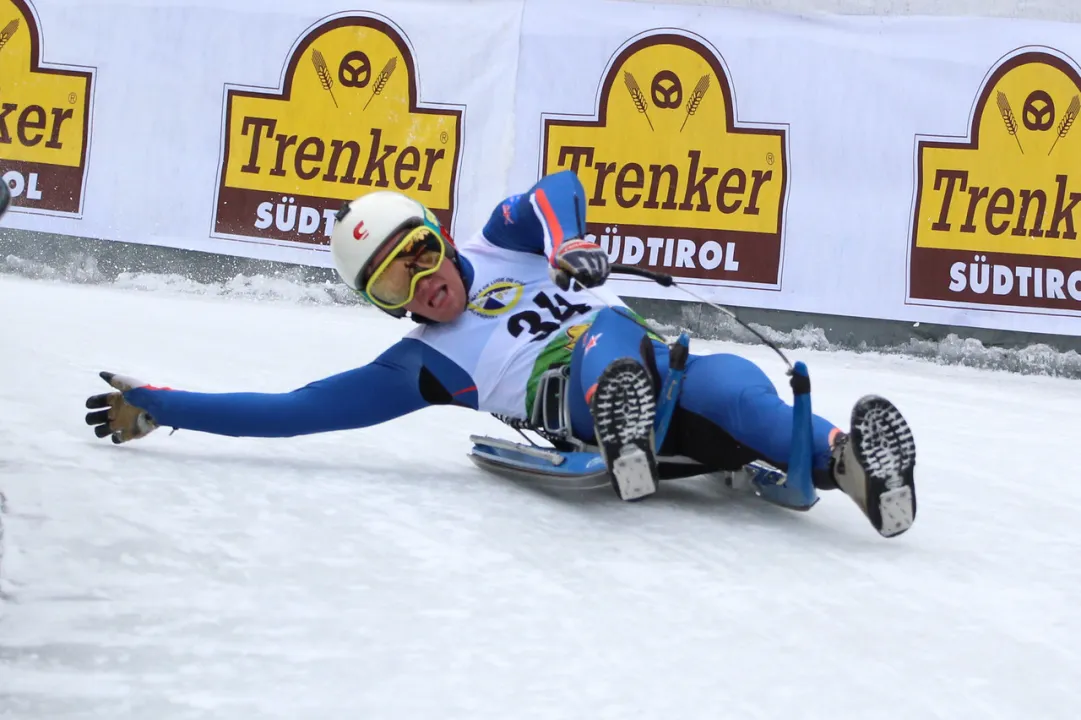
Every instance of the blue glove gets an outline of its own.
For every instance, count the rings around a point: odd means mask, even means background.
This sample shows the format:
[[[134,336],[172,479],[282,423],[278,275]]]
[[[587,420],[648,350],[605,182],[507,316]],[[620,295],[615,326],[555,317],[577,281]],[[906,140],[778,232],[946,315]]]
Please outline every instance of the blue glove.
[[[583,287],[590,288],[602,285],[610,273],[610,262],[604,249],[594,243],[579,238],[563,242],[554,252],[550,260],[549,276],[561,289],[568,290],[572,280]]]

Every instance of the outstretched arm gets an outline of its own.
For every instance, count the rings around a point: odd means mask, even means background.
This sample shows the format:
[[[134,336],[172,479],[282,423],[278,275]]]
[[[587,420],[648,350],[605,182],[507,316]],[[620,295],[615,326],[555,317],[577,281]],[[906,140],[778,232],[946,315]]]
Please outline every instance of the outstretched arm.
[[[417,340],[403,339],[368,365],[322,379],[287,393],[196,393],[144,385],[123,391],[122,398],[128,404],[145,411],[156,426],[193,430],[228,436],[284,437],[372,426],[434,404],[456,404],[476,409],[476,388],[466,372],[445,357]],[[107,422],[100,414],[95,420]],[[92,413],[86,419],[91,423]]]

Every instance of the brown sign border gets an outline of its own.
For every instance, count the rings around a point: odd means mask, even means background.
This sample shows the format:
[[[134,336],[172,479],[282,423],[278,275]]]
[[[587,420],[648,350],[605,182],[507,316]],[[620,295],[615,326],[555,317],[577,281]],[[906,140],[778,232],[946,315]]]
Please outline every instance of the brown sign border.
[[[220,239],[310,250],[329,250],[326,245],[301,244],[250,235],[221,234],[216,230],[222,193],[225,189],[230,145],[229,130],[232,118],[232,99],[236,97],[281,100],[287,103],[291,100],[292,83],[298,63],[310,46],[320,37],[336,29],[354,26],[371,28],[382,33],[394,42],[407,66],[409,98],[409,110],[410,114],[455,115],[457,119],[454,139],[455,145],[455,158],[450,181],[452,190],[449,209],[432,212],[445,213],[450,219],[446,226],[449,232],[454,236],[453,223],[457,219],[455,212],[458,205],[458,178],[462,157],[462,138],[466,105],[421,105],[418,100],[416,60],[403,32],[386,17],[375,13],[351,13],[326,16],[314,23],[293,46],[284,66],[279,87],[275,88],[246,85],[225,84],[224,110],[221,131],[221,152],[217,166],[218,177],[214,197],[210,236]]]
[[[1070,78],[1081,93],[1081,74],[1071,57],[1051,46],[1028,46],[1017,47],[1000,57],[985,76],[972,108],[968,136],[938,135],[916,135],[915,189],[910,219],[911,225],[906,262],[906,278],[905,305],[956,308],[1037,315],[1076,316],[1076,311],[1058,310],[1051,308],[962,301],[953,302],[931,298],[913,297],[912,282],[912,270],[913,254],[918,251],[917,238],[923,188],[924,148],[978,150],[980,124],[990,98],[991,91],[1007,73],[1023,65],[1039,62],[1060,70]],[[1011,253],[1020,257],[1029,257]]]
[[[30,34],[30,70],[31,74],[57,75],[80,78],[86,82],[86,92],[83,99],[84,118],[83,116],[82,148],[78,167],[81,175],[78,208],[74,211],[61,211],[22,205],[14,199],[8,211],[39,215],[70,217],[82,220],[89,172],[89,155],[91,136],[91,122],[96,86],[94,80],[99,68],[88,65],[51,65],[42,61],[44,41],[43,31],[35,11],[27,0],[10,0],[27,22],[27,30]],[[34,164],[53,165],[50,163],[38,163]]]
[[[549,128],[553,126],[570,127],[607,127],[608,101],[618,70],[629,57],[647,47],[662,44],[672,44],[686,48],[704,58],[718,78],[726,109],[726,123],[725,134],[775,135],[781,138],[781,161],[784,171],[781,188],[781,201],[775,233],[779,239],[778,271],[776,285],[766,285],[744,281],[709,281],[702,283],[713,286],[720,285],[774,291],[782,290],[786,248],[785,222],[789,197],[789,123],[758,123],[774,127],[746,126],[736,122],[736,110],[731,80],[718,52],[704,40],[683,29],[655,28],[638,34],[611,57],[601,78],[599,95],[592,115],[568,113],[542,113],[541,136],[540,178],[548,173]]]

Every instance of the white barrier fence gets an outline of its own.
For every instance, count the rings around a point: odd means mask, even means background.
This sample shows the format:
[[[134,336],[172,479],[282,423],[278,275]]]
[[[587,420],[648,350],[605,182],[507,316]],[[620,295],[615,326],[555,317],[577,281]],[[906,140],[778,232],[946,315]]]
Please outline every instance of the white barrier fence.
[[[330,265],[326,244],[340,201],[377,189],[396,188],[428,203],[455,234],[474,233],[503,198],[562,168],[576,170],[587,192],[587,231],[619,262],[666,269],[718,301],[744,306],[1069,335],[1081,332],[1081,127],[1081,35],[1071,23],[944,17],[799,16],[700,6],[577,0],[371,2],[360,12],[326,0],[299,5],[282,0],[120,5],[68,0],[0,0],[0,165],[17,201],[5,223],[18,228],[324,266]],[[679,297],[651,284],[619,279],[617,289],[630,296]]]

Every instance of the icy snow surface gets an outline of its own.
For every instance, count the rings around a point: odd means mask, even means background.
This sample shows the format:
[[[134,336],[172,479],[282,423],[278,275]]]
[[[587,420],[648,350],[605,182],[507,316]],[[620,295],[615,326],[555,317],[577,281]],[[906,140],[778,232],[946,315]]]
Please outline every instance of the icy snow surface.
[[[0,489],[7,495],[5,553],[0,576],[0,718],[197,718],[670,719],[1075,718],[1081,702],[1081,483],[1074,468],[1081,392],[1079,381],[945,366],[893,356],[795,350],[812,371],[815,410],[843,424],[852,403],[864,392],[884,393],[898,404],[917,431],[919,515],[914,529],[893,541],[880,538],[846,497],[831,492],[808,514],[793,513],[720,488],[707,478],[671,483],[646,502],[622,505],[608,490],[566,497],[514,485],[475,469],[466,457],[469,432],[506,431],[490,417],[460,409],[437,408],[370,429],[284,440],[236,439],[165,429],[125,447],[98,440],[83,422],[85,396],[109,389],[95,375],[104,368],[183,389],[280,391],[367,362],[409,328],[365,308],[190,294],[162,288],[87,286],[0,276]],[[692,350],[746,353],[783,384],[782,366],[767,349],[697,341]]]

